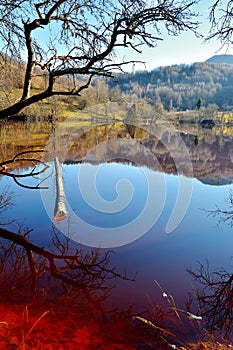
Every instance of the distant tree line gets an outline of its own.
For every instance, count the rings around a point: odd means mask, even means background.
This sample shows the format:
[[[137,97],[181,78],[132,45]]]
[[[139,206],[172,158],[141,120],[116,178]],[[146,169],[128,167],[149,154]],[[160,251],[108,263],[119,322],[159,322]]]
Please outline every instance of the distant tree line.
[[[103,77],[94,78],[89,88],[80,95],[82,96],[58,97],[57,102],[67,103],[71,109],[76,108],[81,109],[101,103],[114,102],[122,103],[124,101],[133,103],[143,100],[143,102],[152,106],[159,112],[175,110],[179,111],[204,109],[209,111],[224,110],[233,110],[233,66],[225,64],[205,63],[195,63],[191,65],[174,65],[155,69],[151,71],[139,71],[134,73],[117,75],[114,80],[110,80]],[[3,108],[10,102],[8,101],[15,98],[20,94],[19,92],[23,85],[23,72],[24,68],[22,62],[5,57],[4,60],[0,55],[0,65],[2,68],[2,74],[0,77],[0,97],[1,95],[0,107]],[[45,83],[39,73],[37,79],[34,78],[32,88],[35,92],[42,90]],[[73,83],[69,76],[65,76],[60,82],[60,89],[70,89]]]
[[[200,108],[198,102],[201,101],[203,107],[207,107],[214,104],[221,110],[229,109],[233,109],[233,66],[225,64],[219,64],[205,62],[201,63],[195,63],[191,65],[175,65],[157,68],[151,71],[140,71],[128,74],[121,74],[115,77],[114,81],[109,82],[111,87],[118,86],[125,95],[133,95],[144,100],[154,106],[161,106],[166,110],[179,110],[196,109]]]

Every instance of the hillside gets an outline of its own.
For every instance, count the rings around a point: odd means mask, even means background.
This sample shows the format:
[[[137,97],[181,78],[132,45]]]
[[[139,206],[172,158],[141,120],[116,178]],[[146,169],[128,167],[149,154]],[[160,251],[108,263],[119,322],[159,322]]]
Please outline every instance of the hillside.
[[[224,110],[229,108],[229,106],[233,106],[233,66],[224,64],[218,64],[207,62],[195,63],[191,65],[176,65],[158,68],[151,71],[141,71],[130,74],[121,74],[116,77],[114,82],[110,82],[110,86],[118,85],[126,95],[133,95],[144,99],[153,106],[160,105],[167,110],[179,110],[196,109],[198,100],[201,99],[203,106],[213,105],[220,110]]]
[[[62,118],[73,115],[78,115],[82,117],[82,111],[86,108],[90,108],[93,106],[104,103],[110,100],[113,102],[121,102],[121,92],[114,88],[110,90],[107,84],[102,79],[94,79],[92,85],[86,90],[82,92],[81,96],[60,96],[52,97],[31,105],[23,110],[22,115],[31,116],[40,120],[46,119],[54,113],[56,109],[56,115]],[[20,99],[22,95],[22,91],[24,83],[25,67],[26,69],[25,63],[19,60],[10,57],[0,52],[0,67],[1,71],[0,80],[0,110],[6,108]],[[43,91],[48,82],[46,72],[37,67],[34,71],[32,78],[32,86],[31,95],[37,94]],[[73,78],[67,75],[68,76],[63,76],[56,80],[55,87],[59,91],[67,91],[73,89]],[[76,78],[76,84],[83,79],[83,77]],[[92,111],[88,115],[89,118],[93,113]],[[114,113],[119,115],[118,110]]]
[[[215,55],[210,58],[207,60],[205,61],[207,62],[219,64],[228,64],[233,65],[233,55],[227,54],[223,55]]]
[[[233,110],[233,64],[215,64],[223,60],[233,61],[233,55],[217,55],[210,58],[211,62],[200,62],[189,65],[175,65],[157,68],[151,71],[140,71],[129,74],[120,74],[116,76],[114,80],[106,80],[102,78],[95,79],[89,89],[83,92],[81,97],[72,97],[67,98],[59,97],[54,100],[52,98],[29,107],[24,110],[25,114],[43,117],[51,114],[54,109],[55,100],[57,113],[67,116],[67,113],[76,113],[78,109],[82,109],[111,101],[121,104],[123,100],[135,102],[142,99],[147,103],[155,107],[160,114],[163,110],[172,111],[183,111],[196,109],[198,105],[197,102],[201,102],[201,106],[208,108],[212,111],[223,110]],[[0,65],[2,72],[0,79],[0,109],[19,99],[22,91],[24,71],[25,67],[23,63],[0,54]],[[46,77],[38,70],[32,80],[32,94],[37,93],[43,88],[46,83]],[[60,90],[66,90],[70,88],[70,77],[64,77],[57,82],[57,88]]]

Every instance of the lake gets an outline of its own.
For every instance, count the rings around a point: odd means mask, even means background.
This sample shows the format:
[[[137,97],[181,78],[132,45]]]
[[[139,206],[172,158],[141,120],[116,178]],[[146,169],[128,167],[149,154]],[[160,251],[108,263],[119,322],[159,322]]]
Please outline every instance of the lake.
[[[27,314],[28,329],[24,328],[25,344],[29,347],[41,334],[40,325],[49,329],[47,338],[64,345],[64,331],[74,340],[66,348],[95,349],[160,349],[183,345],[203,338],[203,328],[215,334],[217,340],[225,336],[227,342],[231,340],[232,304],[232,254],[233,236],[232,232],[233,178],[233,133],[231,128],[204,129],[199,126],[177,126],[170,123],[155,123],[149,120],[132,124],[119,121],[77,122],[74,118],[55,125],[40,122],[6,123],[1,125],[0,173],[1,297],[2,322],[14,323],[14,317],[20,314],[18,322],[25,322],[25,309]],[[60,202],[65,211],[59,219],[54,220]],[[67,331],[61,323],[62,318],[72,325]],[[53,305],[53,315],[61,315],[55,321],[50,314]],[[58,175],[54,159],[59,161]],[[17,337],[15,345],[24,344]],[[51,324],[60,330],[52,331]]]

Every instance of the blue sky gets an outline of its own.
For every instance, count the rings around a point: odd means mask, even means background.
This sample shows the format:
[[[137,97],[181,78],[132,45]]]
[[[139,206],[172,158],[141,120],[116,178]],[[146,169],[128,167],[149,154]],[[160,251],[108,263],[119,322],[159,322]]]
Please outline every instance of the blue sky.
[[[162,27],[163,35],[162,34],[163,41],[158,41],[158,45],[154,48],[149,48],[144,45],[142,54],[139,54],[130,48],[118,49],[116,62],[137,60],[145,62],[145,64],[138,64],[133,67],[133,65],[124,66],[125,71],[140,70],[151,70],[160,66],[166,66],[176,64],[190,64],[196,62],[201,62],[205,61],[212,56],[216,54],[233,54],[233,47],[227,50],[227,48],[221,48],[221,43],[216,40],[212,40],[207,42],[202,38],[198,38],[190,31],[184,32],[178,36],[169,36]],[[199,30],[204,36],[207,36],[210,29],[210,24],[208,19],[211,5],[217,0],[199,0],[199,4],[195,6],[195,10],[200,14],[199,22],[201,22]],[[45,41],[46,35],[46,29],[39,29],[37,32],[39,39]],[[224,7],[229,0],[222,0],[222,6]],[[51,33],[47,32],[48,36]]]
[[[155,48],[143,48],[143,54],[138,54],[131,51],[133,50],[121,50],[118,56],[120,59],[124,58],[125,60],[130,59],[145,61],[146,66],[139,64],[134,68],[137,70],[143,70],[145,69],[150,70],[157,67],[183,63],[188,64],[195,62],[202,62],[216,54],[233,54],[233,48],[221,48],[221,43],[216,40],[212,40],[207,43],[201,38],[197,38],[192,32],[185,32],[176,37],[173,36],[163,35],[163,41],[159,42]],[[209,8],[214,2],[214,0],[200,0],[200,3],[196,7],[201,16],[200,19],[201,24],[200,29],[203,35],[207,35],[210,28],[210,25],[208,21]],[[222,0],[223,5],[227,3],[227,0]],[[129,70],[132,70],[132,66],[129,66]]]

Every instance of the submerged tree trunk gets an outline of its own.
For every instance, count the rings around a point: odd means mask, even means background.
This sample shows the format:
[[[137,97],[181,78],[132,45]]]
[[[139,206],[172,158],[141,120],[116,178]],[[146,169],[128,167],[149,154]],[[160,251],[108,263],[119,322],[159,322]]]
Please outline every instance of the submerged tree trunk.
[[[54,214],[54,221],[61,221],[65,219],[67,214],[66,210],[65,195],[64,188],[63,184],[61,171],[59,162],[58,157],[55,157],[54,162],[55,166],[56,186],[56,196]]]

